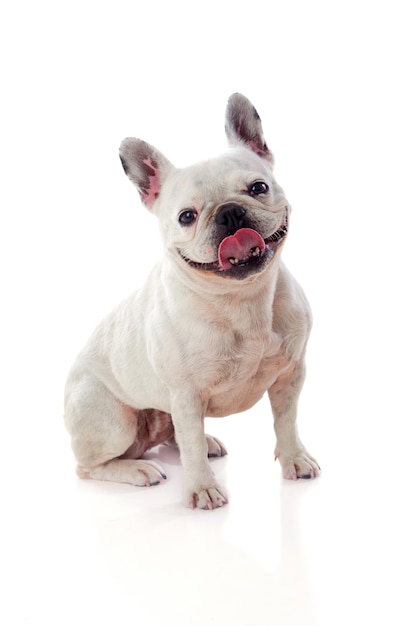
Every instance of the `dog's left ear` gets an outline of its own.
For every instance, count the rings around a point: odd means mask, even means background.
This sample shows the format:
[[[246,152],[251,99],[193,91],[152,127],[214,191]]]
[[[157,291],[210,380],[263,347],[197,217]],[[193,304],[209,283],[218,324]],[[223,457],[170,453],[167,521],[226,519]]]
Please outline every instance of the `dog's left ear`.
[[[257,111],[250,101],[244,95],[235,92],[229,99],[226,111],[226,134],[230,146],[235,146],[241,144],[247,147],[263,158],[274,164],[274,156],[268,148],[263,135],[261,120]]]

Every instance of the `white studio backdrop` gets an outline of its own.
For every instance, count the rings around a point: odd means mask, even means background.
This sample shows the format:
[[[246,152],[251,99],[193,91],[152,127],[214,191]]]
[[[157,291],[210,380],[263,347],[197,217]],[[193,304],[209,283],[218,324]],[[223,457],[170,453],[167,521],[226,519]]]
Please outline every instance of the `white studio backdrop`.
[[[259,109],[268,141],[277,159],[276,171],[293,207],[292,230],[284,257],[307,291],[314,310],[316,351],[322,376],[340,390],[341,376],[355,386],[363,379],[365,397],[382,385],[383,380],[405,381],[401,360],[407,339],[408,299],[409,153],[410,119],[408,21],[404,2],[212,2],[196,5],[191,3],[95,2],[3,3],[1,25],[2,67],[1,168],[2,256],[5,332],[11,389],[20,389],[20,376],[38,386],[33,371],[44,376],[62,374],[96,322],[111,306],[138,286],[160,253],[155,219],[144,211],[117,158],[120,139],[131,134],[142,137],[163,151],[178,166],[224,151],[224,111],[226,100],[233,91],[242,91]]]

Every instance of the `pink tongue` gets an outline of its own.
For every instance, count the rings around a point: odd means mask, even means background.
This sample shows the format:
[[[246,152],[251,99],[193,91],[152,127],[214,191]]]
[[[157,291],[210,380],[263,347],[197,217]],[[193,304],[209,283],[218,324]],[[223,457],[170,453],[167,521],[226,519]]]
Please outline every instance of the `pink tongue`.
[[[248,259],[251,255],[253,250],[257,247],[262,251],[265,247],[264,241],[257,231],[247,228],[242,228],[235,233],[234,235],[226,237],[220,244],[218,252],[218,256],[220,269],[225,270],[231,268],[234,264],[229,261],[230,258],[235,259],[239,261]]]

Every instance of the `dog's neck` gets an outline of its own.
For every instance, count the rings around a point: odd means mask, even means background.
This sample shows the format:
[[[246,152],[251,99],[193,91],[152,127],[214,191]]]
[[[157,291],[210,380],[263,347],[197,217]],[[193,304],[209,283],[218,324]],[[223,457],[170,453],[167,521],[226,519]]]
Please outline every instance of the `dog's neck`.
[[[229,317],[242,317],[249,313],[257,321],[258,316],[272,318],[272,307],[277,280],[281,265],[280,249],[275,258],[263,272],[250,275],[241,280],[220,277],[209,272],[196,270],[188,267],[182,259],[172,254],[167,255],[163,267],[163,276],[166,283],[172,280],[177,294],[179,290],[189,290],[201,301],[212,304],[226,312]],[[172,272],[169,267],[173,266]]]

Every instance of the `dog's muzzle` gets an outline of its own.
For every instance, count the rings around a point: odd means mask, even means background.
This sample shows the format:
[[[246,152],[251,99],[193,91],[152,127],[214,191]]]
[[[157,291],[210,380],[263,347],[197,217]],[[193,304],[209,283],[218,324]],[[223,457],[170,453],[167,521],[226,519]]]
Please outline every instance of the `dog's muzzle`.
[[[276,250],[286,237],[288,230],[288,207],[285,207],[283,224],[274,233],[265,239],[255,230],[251,228],[239,228],[233,234],[226,237],[220,242],[218,249],[218,260],[211,263],[199,263],[188,258],[179,251],[181,256],[190,266],[200,270],[218,272],[224,276],[237,278],[241,278],[248,274],[261,271],[269,262],[274,256]]]

